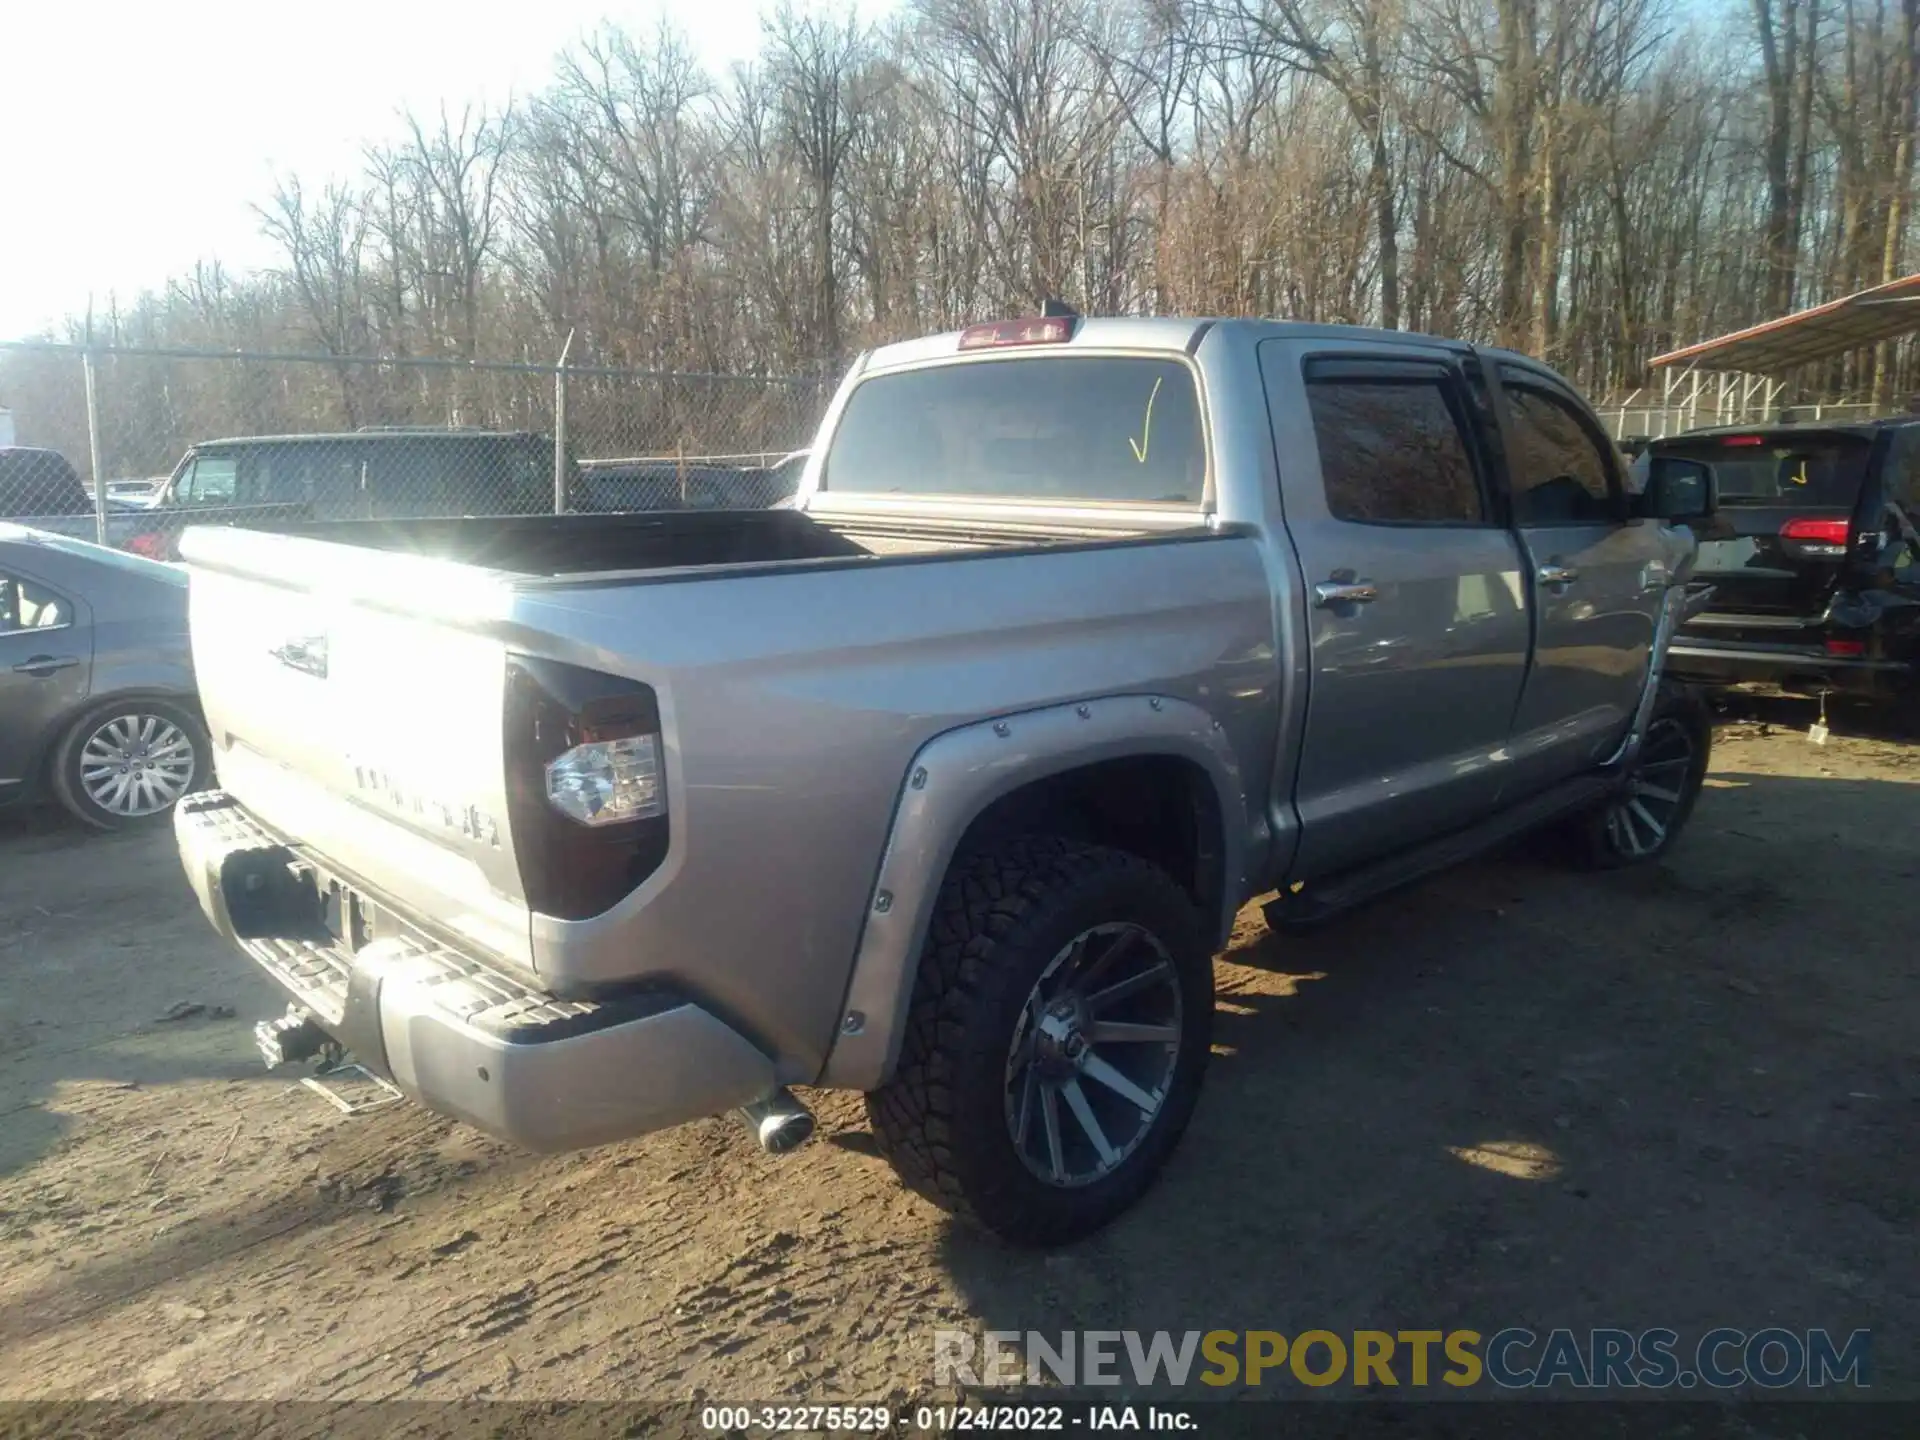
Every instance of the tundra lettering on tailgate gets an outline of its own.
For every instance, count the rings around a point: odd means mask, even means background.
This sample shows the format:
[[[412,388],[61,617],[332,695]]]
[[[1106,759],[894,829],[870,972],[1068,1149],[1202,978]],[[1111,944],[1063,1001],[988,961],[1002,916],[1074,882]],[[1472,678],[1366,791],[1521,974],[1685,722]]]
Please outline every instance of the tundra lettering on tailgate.
[[[377,796],[397,811],[438,825],[476,843],[498,849],[499,841],[497,822],[488,812],[475,804],[449,803],[421,793],[413,787],[404,784],[392,773],[356,757],[349,756],[356,786],[365,794]]]

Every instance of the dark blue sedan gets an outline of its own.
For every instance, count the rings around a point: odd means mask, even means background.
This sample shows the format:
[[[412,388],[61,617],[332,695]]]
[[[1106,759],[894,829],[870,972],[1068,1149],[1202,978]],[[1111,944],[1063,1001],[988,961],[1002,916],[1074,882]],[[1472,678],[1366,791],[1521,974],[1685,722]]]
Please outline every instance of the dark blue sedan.
[[[0,805],[50,795],[85,824],[117,830],[159,820],[208,777],[211,750],[197,701],[188,638],[186,573],[177,567],[52,533],[0,522]]]

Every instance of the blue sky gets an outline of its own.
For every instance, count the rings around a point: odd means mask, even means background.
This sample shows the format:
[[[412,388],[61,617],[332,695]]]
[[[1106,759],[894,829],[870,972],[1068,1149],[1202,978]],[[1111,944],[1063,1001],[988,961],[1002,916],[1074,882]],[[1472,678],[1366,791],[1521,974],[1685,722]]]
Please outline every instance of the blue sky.
[[[353,0],[308,4],[270,0],[20,0],[0,7],[0,218],[0,269],[0,339],[31,332],[114,292],[127,299],[212,255],[241,270],[273,260],[251,207],[270,197],[275,172],[291,170],[313,181],[353,171],[364,144],[396,133],[396,112],[520,96],[542,87],[557,52],[607,19],[644,35],[665,12],[715,71],[758,51],[762,4],[754,0]]]

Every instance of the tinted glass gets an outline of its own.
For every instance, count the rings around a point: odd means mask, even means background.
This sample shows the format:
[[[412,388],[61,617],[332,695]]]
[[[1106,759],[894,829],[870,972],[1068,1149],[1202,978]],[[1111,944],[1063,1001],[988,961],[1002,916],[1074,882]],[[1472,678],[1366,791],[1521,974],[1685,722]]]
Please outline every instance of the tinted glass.
[[[1546,391],[1508,384],[1506,391],[1512,420],[1514,453],[1509,456],[1517,521],[1523,524],[1606,523],[1617,518],[1609,486],[1610,469],[1603,449],[1572,407]]]
[[[550,509],[552,498],[552,451],[550,443],[534,437],[407,436],[366,442],[354,450],[366,466],[366,504],[374,516],[523,514]]]
[[[1329,510],[1338,519],[1365,522],[1474,523],[1482,518],[1480,494],[1463,430],[1448,402],[1442,379],[1392,381],[1350,380],[1310,382],[1308,390]]]
[[[249,502],[280,503],[302,502],[307,498],[308,478],[317,447],[300,446],[277,448],[263,448],[245,453],[245,500]]]
[[[1660,442],[1653,452],[1703,461],[1713,470],[1721,507],[1802,506],[1816,508],[1852,509],[1865,478],[1871,446],[1867,440],[1844,435],[1803,437],[1754,435]]]
[[[831,491],[1195,504],[1202,500],[1206,462],[1196,389],[1190,370],[1178,361],[1148,358],[1051,355],[961,363],[873,377],[853,390],[825,459],[823,486]]]
[[[0,449],[0,515],[9,518],[29,518],[39,516],[91,514],[93,501],[67,459],[56,451],[28,448]]]
[[[321,517],[357,515],[362,499],[362,461],[349,446],[315,446],[309,448],[301,458],[299,490],[291,497],[311,506],[314,514]]]

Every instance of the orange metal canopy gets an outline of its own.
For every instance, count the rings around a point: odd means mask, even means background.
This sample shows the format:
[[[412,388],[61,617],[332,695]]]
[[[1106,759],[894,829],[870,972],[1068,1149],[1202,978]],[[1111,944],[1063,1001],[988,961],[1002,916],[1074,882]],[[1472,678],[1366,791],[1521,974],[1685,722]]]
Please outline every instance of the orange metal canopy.
[[[1811,308],[1653,358],[1650,363],[1654,367],[1684,365],[1709,370],[1777,376],[1805,365],[1920,330],[1920,274],[1915,274]]]

